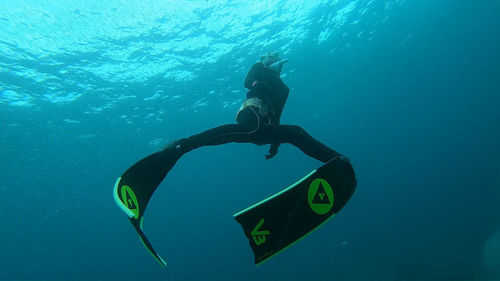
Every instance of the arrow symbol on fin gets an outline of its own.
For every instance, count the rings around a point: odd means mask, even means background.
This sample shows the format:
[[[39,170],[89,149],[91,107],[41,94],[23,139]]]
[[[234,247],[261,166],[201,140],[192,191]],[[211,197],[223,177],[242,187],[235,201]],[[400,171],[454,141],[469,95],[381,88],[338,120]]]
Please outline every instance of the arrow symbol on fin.
[[[266,240],[266,235],[270,235],[270,231],[266,230],[259,230],[264,223],[264,219],[262,218],[254,228],[251,232],[251,234],[256,245],[259,246],[265,243],[267,239]]]

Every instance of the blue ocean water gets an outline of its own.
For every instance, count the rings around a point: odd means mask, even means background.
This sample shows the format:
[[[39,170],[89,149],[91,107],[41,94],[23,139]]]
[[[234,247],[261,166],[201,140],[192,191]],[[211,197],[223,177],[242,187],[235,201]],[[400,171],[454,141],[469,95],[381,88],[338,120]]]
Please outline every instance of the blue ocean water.
[[[2,215],[0,238],[0,279],[77,280],[500,280],[500,35],[500,1],[431,0],[187,1],[34,1],[3,0],[0,14],[0,211]],[[321,164],[290,145],[282,145],[276,158],[264,160],[268,147],[240,144],[201,148],[183,156],[149,202],[143,228],[156,248],[169,264],[162,269],[144,249],[130,223],[113,201],[112,190],[115,179],[134,163],[169,142],[223,124],[234,122],[235,114],[246,94],[243,83],[246,73],[262,53],[277,50],[289,60],[281,75],[291,90],[281,123],[299,125],[324,143],[349,157],[358,176],[358,188],[350,202],[332,221],[262,266],[254,267],[251,247],[231,215],[285,188]]]

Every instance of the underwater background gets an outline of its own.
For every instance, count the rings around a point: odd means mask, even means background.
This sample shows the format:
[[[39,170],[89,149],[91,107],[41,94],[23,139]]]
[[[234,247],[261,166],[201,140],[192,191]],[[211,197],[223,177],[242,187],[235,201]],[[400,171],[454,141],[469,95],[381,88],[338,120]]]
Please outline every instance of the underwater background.
[[[0,279],[85,280],[500,280],[500,1],[433,0],[183,1],[75,1],[38,1],[2,0],[0,22]],[[290,95],[282,117],[282,124],[299,124],[314,137],[350,158],[357,174],[358,187],[350,201],[334,219],[298,243],[259,267],[253,264],[253,255],[241,228],[232,215],[288,186],[322,164],[290,145],[282,145],[276,158],[265,161],[268,146],[237,144],[200,148],[185,155],[172,169],[149,202],[144,221],[145,234],[168,263],[164,269],[147,253],[124,213],[115,204],[112,194],[114,182],[132,164],[171,141],[223,124],[235,122],[235,115],[246,94],[243,84],[246,73],[261,54],[276,50],[291,61],[283,67],[282,79],[290,86]]]

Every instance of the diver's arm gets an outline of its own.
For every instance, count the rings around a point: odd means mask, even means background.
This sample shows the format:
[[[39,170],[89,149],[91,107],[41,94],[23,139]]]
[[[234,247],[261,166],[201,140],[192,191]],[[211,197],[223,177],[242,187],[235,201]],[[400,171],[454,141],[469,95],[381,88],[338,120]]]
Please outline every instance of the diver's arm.
[[[275,87],[281,89],[279,90],[281,94],[278,95],[282,97],[276,104],[275,102],[274,114],[272,122],[273,126],[277,127],[280,126],[280,121],[284,106],[288,97],[289,91],[289,89],[284,82],[280,79],[277,87]],[[272,143],[269,150],[269,154],[264,157],[267,159],[269,159],[273,157],[277,154],[280,143],[279,142],[275,142],[273,143]]]
[[[245,88],[249,89],[250,90],[255,87],[256,84],[260,84],[257,82],[259,82],[257,78],[258,72],[260,72],[264,66],[259,62],[260,63],[255,63],[250,70],[247,75],[244,84]]]
[[[269,150],[269,154],[265,155],[266,160],[273,158],[276,154],[277,154],[278,150],[280,144],[278,143],[272,143]]]
[[[289,92],[289,88],[280,78],[278,83],[277,83],[275,88],[280,90],[277,90],[277,96],[279,97],[277,101],[274,105],[274,124],[279,127],[282,113],[285,105],[288,98]]]
[[[270,144],[269,154],[265,155],[266,160],[270,159],[275,156],[278,152],[278,148],[279,148],[280,144],[279,142],[275,142]],[[275,116],[277,116],[275,120],[274,119],[274,123],[272,126],[276,127],[280,126],[280,123],[281,111]]]
[[[280,143],[278,142],[274,142],[270,144],[269,154],[265,155],[266,160],[273,158],[278,152],[278,147],[279,149]],[[280,120],[283,108],[281,107],[282,108],[278,109],[278,112],[275,112],[275,115],[272,126],[276,127],[280,126]]]

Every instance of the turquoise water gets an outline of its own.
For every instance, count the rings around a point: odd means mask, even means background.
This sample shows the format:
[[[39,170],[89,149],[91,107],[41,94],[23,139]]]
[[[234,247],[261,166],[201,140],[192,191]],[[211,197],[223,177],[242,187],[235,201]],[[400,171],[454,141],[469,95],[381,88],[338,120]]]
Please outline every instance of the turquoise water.
[[[210,1],[110,1],[11,1],[2,1],[0,12],[0,206],[2,217],[0,237],[0,279],[91,280],[500,280],[500,110],[500,35],[500,2],[495,0],[475,1],[456,0]],[[277,50],[291,62],[284,66],[283,79],[292,89],[281,122],[300,125],[316,138],[349,157],[358,175],[358,189],[349,203],[331,222],[262,266],[254,267],[251,247],[231,215],[283,189],[321,164],[290,145],[282,145],[279,154],[268,162],[264,158],[268,148],[245,144],[231,144],[194,150],[180,160],[151,199],[143,226],[154,246],[169,264],[162,269],[143,247],[126,217],[113,201],[112,190],[116,178],[131,165],[169,141],[233,121],[246,93],[243,84],[246,73],[261,53]]]

